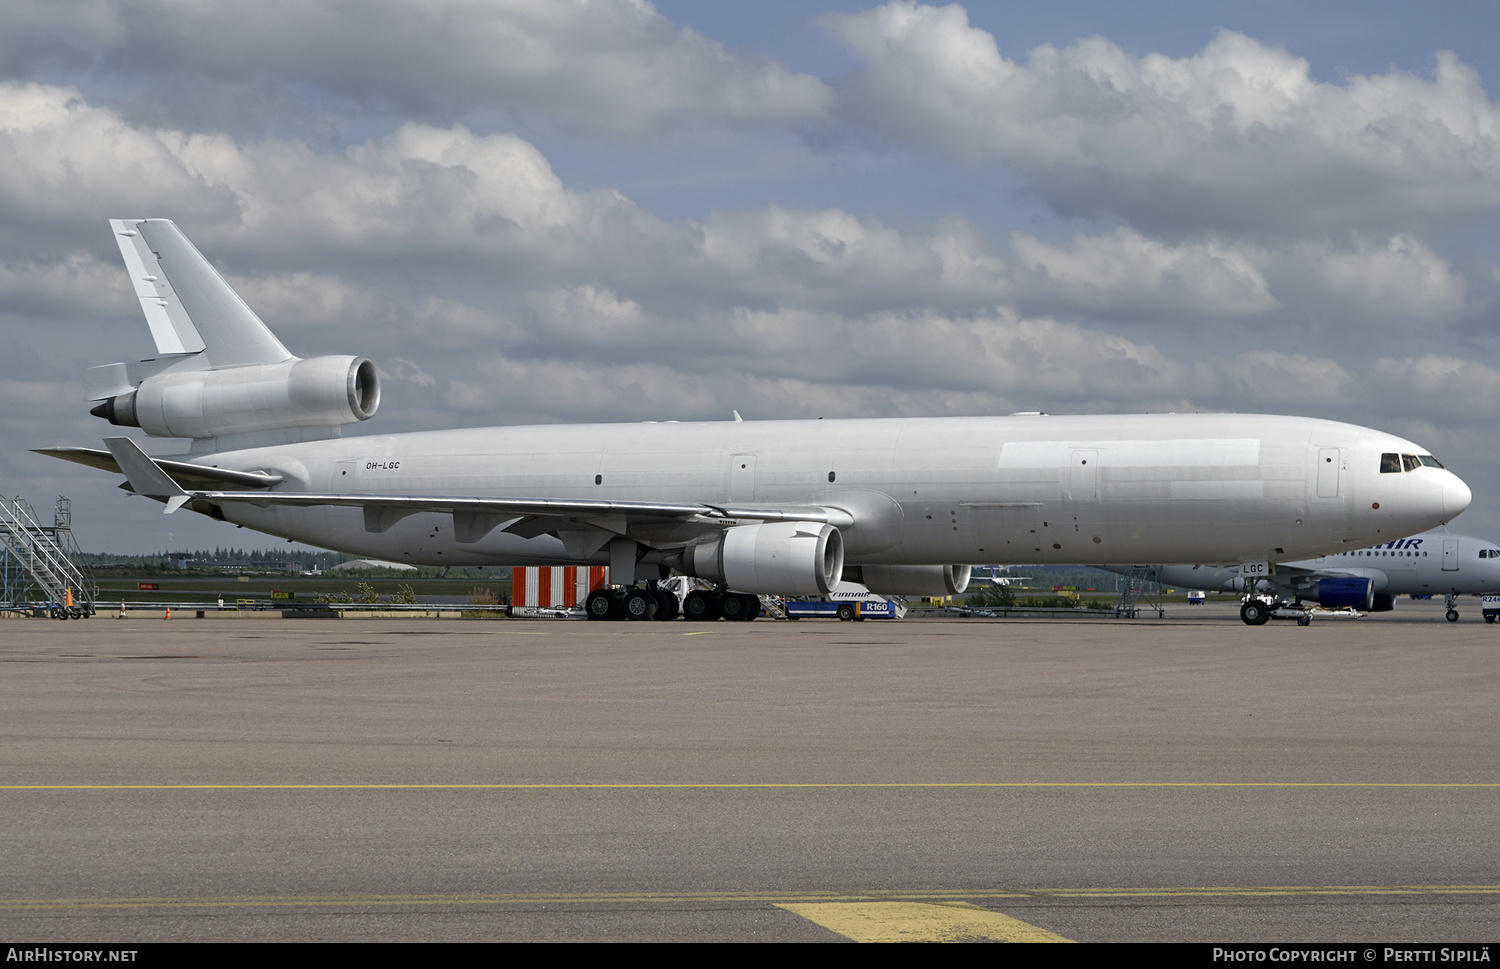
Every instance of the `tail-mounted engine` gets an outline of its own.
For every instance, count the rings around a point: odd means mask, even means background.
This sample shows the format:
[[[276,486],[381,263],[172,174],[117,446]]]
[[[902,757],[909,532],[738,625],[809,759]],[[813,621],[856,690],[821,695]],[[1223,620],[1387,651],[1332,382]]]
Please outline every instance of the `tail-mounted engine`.
[[[381,397],[377,369],[367,358],[332,355],[216,370],[193,370],[163,373],[141,380],[133,391],[109,397],[90,412],[117,425],[140,427],[152,436],[207,438],[293,428],[330,428],[365,420],[375,414]]]

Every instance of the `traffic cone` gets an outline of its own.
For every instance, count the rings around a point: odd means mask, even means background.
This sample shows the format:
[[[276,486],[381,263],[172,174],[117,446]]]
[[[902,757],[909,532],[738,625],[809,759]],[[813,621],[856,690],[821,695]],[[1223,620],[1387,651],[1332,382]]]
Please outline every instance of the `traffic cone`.
[[[165,619],[169,620],[172,618],[170,606],[168,606],[166,610]]]

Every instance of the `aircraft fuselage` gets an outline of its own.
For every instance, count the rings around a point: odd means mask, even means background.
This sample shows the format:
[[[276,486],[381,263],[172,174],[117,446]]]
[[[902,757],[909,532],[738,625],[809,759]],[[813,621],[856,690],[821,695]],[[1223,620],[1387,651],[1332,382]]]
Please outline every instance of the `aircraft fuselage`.
[[[284,476],[273,491],[374,495],[466,495],[725,504],[788,503],[843,509],[854,521],[841,527],[847,563],[929,565],[1015,563],[1081,564],[1121,560],[1219,563],[1302,559],[1406,536],[1446,521],[1468,504],[1469,489],[1447,470],[1427,466],[1405,474],[1379,474],[1382,453],[1423,453],[1417,445],[1375,430],[1330,421],[1273,415],[1048,416],[515,426],[356,437],[185,456],[194,463]],[[316,545],[410,564],[455,565],[608,564],[607,550],[577,556],[552,534],[526,537],[495,528],[475,543],[456,540],[453,515],[426,511],[405,517],[377,533],[354,507],[290,507],[229,502],[213,508],[191,507],[258,530]],[[681,525],[630,523],[620,531],[649,546],[671,545]]]

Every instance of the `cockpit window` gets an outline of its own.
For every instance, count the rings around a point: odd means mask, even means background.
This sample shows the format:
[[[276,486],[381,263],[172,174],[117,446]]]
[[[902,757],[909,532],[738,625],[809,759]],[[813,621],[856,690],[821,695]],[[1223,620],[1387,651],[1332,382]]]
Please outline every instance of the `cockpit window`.
[[[1482,549],[1479,554],[1479,558],[1500,558],[1500,549]]]
[[[1389,473],[1400,473],[1402,470],[1402,466],[1399,453],[1382,453],[1380,463],[1380,473],[1384,474]]]
[[[1421,466],[1417,455],[1403,454],[1402,457],[1404,471],[1412,471]]]
[[[1443,469],[1444,467],[1436,458],[1430,455],[1419,455],[1418,459],[1423,466]]]

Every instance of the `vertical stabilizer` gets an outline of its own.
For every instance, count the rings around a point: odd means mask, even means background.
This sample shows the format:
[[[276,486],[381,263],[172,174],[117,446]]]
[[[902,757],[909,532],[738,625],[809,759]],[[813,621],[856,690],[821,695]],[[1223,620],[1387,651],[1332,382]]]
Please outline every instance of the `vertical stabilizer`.
[[[159,219],[109,220],[158,351],[163,354],[194,354],[205,351],[207,369],[282,362],[293,356],[171,220]]]

